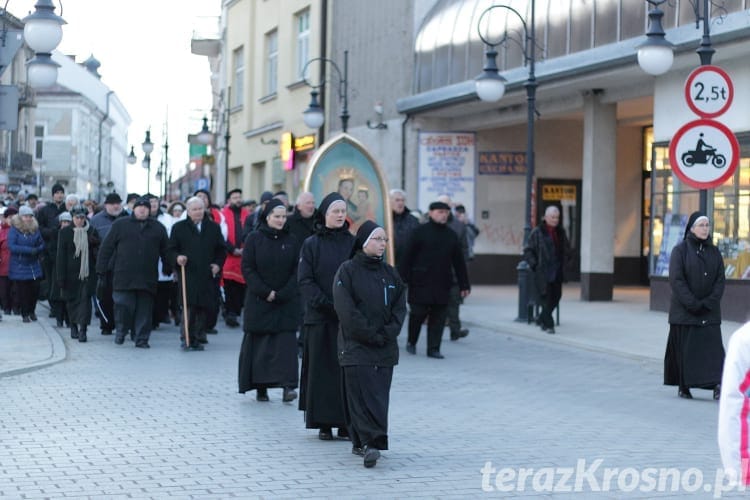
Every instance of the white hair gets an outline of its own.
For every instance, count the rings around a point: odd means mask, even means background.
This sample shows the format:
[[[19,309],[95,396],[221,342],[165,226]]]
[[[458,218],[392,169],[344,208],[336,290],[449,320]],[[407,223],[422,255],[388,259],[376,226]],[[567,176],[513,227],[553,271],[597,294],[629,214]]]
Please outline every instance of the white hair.
[[[304,192],[299,193],[295,204],[298,205],[303,202],[303,199],[308,196],[314,200],[314,196],[313,193],[306,191],[302,191]]]
[[[557,212],[555,213],[560,214],[560,212],[559,208],[555,205],[550,205],[546,207],[545,212],[545,216],[550,215],[554,212]]]
[[[396,188],[389,190],[389,196],[394,197],[392,196],[400,195],[406,198],[406,194],[404,190]]]
[[[203,199],[197,196],[192,196],[194,197],[191,197],[185,202],[185,206],[188,207],[191,205],[199,203],[203,209],[205,206]]]
[[[68,203],[73,201],[73,199],[76,203],[81,200],[80,199],[78,195],[73,193],[69,194],[65,197],[65,202]]]

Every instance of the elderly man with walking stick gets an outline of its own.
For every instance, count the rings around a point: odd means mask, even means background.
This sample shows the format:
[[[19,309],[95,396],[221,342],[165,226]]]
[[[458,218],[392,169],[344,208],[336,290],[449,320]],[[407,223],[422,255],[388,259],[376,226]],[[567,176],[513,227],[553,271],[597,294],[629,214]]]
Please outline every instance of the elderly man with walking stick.
[[[201,198],[192,197],[186,203],[188,217],[173,226],[170,238],[170,248],[176,257],[175,262],[181,268],[181,284],[184,310],[189,311],[187,321],[183,321],[183,326],[186,330],[182,338],[182,349],[187,350],[204,350],[204,344],[208,343],[206,336],[208,314],[216,299],[212,295],[214,277],[219,274],[226,257],[226,248],[219,225],[212,221],[204,218],[205,206]]]

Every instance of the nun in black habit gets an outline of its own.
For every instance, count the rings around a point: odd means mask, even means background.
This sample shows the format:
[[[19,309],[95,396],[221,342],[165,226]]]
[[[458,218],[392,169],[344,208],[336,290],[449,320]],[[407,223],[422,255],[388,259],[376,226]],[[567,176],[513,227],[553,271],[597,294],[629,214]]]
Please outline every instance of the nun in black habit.
[[[382,261],[388,239],[384,230],[368,219],[357,230],[355,253],[352,259],[342,264],[334,279],[333,297],[335,309],[340,320],[338,341],[347,428],[352,441],[352,452],[364,457],[364,467],[373,467],[380,455],[379,450],[388,450],[387,421],[388,417],[389,395],[394,366],[398,363],[399,352],[396,339],[400,332],[406,313],[405,287],[394,268]]]
[[[334,275],[342,263],[350,258],[356,239],[348,230],[346,219],[346,203],[343,197],[337,193],[331,193],[322,200],[318,210],[315,233],[304,241],[300,255],[298,273],[298,283],[304,307],[304,340],[301,375],[299,409],[305,412],[306,427],[319,429],[319,438],[324,441],[333,439],[332,428],[337,427],[339,437],[347,437],[341,388],[341,373],[337,353],[337,340],[339,321],[334,309],[332,292]]]
[[[70,324],[71,339],[77,339],[82,343],[87,341],[87,328],[91,321],[92,313],[92,298],[94,294],[96,285],[95,272],[95,259],[98,251],[99,241],[95,231],[90,225],[87,216],[87,210],[79,204],[71,209],[73,224],[60,229],[56,254],[55,276]]]
[[[710,222],[707,216],[700,212],[694,212],[689,218],[685,232],[684,240],[673,248],[670,259],[669,276],[671,295],[669,314],[670,328],[664,363],[664,385],[678,386],[678,395],[683,398],[692,399],[690,388],[713,389],[713,398],[718,400],[720,395],[720,385],[725,354],[721,333],[721,315],[720,302],[724,291],[725,275],[723,259],[717,247],[712,244],[710,236]]]
[[[296,330],[298,326],[299,297],[297,284],[298,240],[288,232],[286,208],[280,200],[273,199],[269,202],[259,216],[259,229],[248,234],[243,249],[241,268],[248,288],[245,297],[243,327],[244,333],[239,362],[239,392],[244,393],[249,390],[257,389],[256,400],[269,401],[267,388],[283,388],[283,402],[292,402],[297,396],[295,389],[298,384],[298,357],[296,341]]]

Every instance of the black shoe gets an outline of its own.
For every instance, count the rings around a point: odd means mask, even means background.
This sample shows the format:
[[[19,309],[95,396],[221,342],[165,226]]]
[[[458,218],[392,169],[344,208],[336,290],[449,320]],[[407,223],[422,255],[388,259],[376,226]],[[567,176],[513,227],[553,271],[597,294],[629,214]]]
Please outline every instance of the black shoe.
[[[38,319],[36,315],[33,312],[29,314],[29,319],[30,317],[31,321],[37,321]]]
[[[722,386],[718,385],[713,389],[713,398],[714,400],[718,400],[720,399],[721,387]]]
[[[406,351],[410,354],[415,355],[416,353],[416,346],[413,344],[411,344],[407,343],[406,347]]]
[[[78,339],[80,334],[78,328],[76,324],[72,324],[70,328],[70,333],[71,339]]]
[[[556,334],[554,326],[546,328],[546,332],[549,334]]]
[[[350,440],[350,437],[348,431],[345,427],[339,427],[337,431],[337,436],[339,439]]]
[[[195,351],[204,351],[205,349],[203,345],[200,344],[202,343],[194,343],[196,344],[191,344],[189,349]]]
[[[5,315],[10,315],[12,314],[12,310],[10,309],[4,309],[3,312]]]
[[[326,441],[333,440],[333,436],[332,432],[330,428],[323,428],[319,430],[319,432],[318,436],[320,440],[324,440]]]
[[[80,343],[84,343],[87,342],[87,330],[86,326],[82,326],[80,329],[79,335],[78,339]]]
[[[52,310],[50,310],[49,315],[50,318],[54,318],[56,313]]]
[[[362,457],[364,456],[364,450],[362,447],[352,446],[352,454]]]
[[[678,396],[681,398],[689,399],[693,399],[693,397],[689,389],[690,388],[679,388],[678,391]]]
[[[294,389],[290,388],[284,388],[283,391],[283,396],[282,401],[285,402],[289,402],[294,401],[297,397],[297,393]]]
[[[380,452],[376,449],[369,446],[364,446],[364,453],[363,457],[364,457],[363,463],[365,468],[371,468],[375,466],[377,461],[380,456]]]
[[[112,330],[106,329],[102,329],[101,331],[101,335],[112,335]]]
[[[225,320],[226,325],[230,327],[238,327],[239,323],[237,319],[234,315],[227,315],[226,319]]]
[[[209,343],[207,339],[203,338],[199,339],[198,338],[198,343],[201,344],[207,344]]]
[[[207,329],[206,332],[208,334],[218,334],[218,331],[214,328],[209,328],[211,329]]]
[[[12,314],[17,316],[20,315],[21,315],[20,309],[13,309],[12,312]]]
[[[28,315],[23,315],[22,320],[22,322],[26,323],[30,323],[31,321],[31,320]]]
[[[256,400],[260,402],[267,402],[269,401],[269,397],[267,391],[268,390],[264,388],[262,389],[258,389],[257,392],[256,396]]]
[[[137,348],[148,349],[150,348],[150,345],[146,342],[142,342],[140,343],[136,343],[135,347]]]
[[[118,334],[116,335],[115,336],[114,343],[118,345],[122,345],[124,343],[125,337],[124,335]]]
[[[468,336],[469,334],[469,330],[467,329],[461,329],[459,332],[459,338],[464,338]]]
[[[438,359],[444,359],[444,356],[438,351],[431,351],[427,353],[427,355],[428,357]]]
[[[63,320],[58,318],[56,321],[56,327],[59,328],[63,328],[64,324]]]

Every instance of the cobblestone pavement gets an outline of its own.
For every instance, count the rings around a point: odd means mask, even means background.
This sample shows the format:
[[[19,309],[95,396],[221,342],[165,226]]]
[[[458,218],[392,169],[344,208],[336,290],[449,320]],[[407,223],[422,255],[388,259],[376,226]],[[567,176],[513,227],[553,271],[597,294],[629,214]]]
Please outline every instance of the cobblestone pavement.
[[[639,361],[475,329],[468,338],[443,344],[444,361],[425,358],[423,337],[416,357],[403,353],[394,376],[390,410],[391,446],[374,469],[364,469],[347,441],[321,442],[314,431],[306,430],[296,404],[282,404],[280,390],[270,390],[271,403],[256,403],[254,394],[237,394],[236,368],[241,330],[221,330],[203,352],[180,352],[176,327],[163,327],[152,334],[151,350],[135,349],[130,342],[118,347],[95,329],[86,345],[67,339],[68,360],[36,372],[0,378],[0,498],[110,498],[395,497],[496,497],[561,498],[686,497],[686,491],[658,493],[643,480],[630,492],[632,473],[613,476],[608,493],[591,491],[604,487],[603,468],[678,468],[682,473],[695,466],[704,476],[695,496],[709,498],[719,460],[715,437],[717,406],[707,391],[696,391],[693,402],[676,398],[676,389],[662,387],[659,363]],[[540,467],[591,467],[601,460],[590,477],[581,479],[582,492],[568,493],[564,488],[576,488],[575,477],[560,486],[564,471],[544,476]],[[523,481],[524,491],[501,492],[498,488],[519,483],[496,472],[504,468],[533,468],[536,474]],[[682,483],[692,487],[697,477],[682,475]]]

